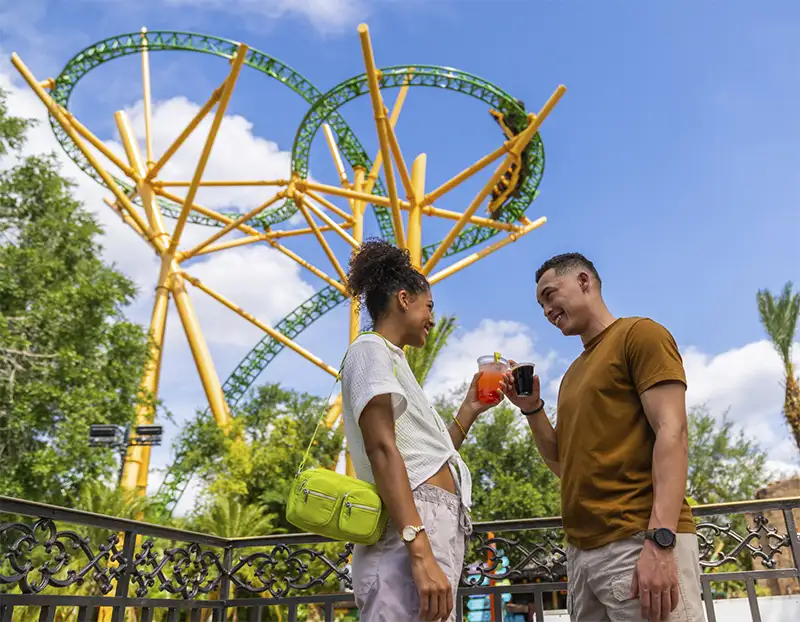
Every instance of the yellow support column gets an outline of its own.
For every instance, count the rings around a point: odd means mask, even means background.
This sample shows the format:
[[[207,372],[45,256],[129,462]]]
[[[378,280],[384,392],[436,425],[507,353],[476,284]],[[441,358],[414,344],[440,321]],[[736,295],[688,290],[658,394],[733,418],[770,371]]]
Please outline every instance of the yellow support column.
[[[151,352],[151,357],[144,372],[140,389],[142,396],[147,399],[155,399],[158,393],[164,339],[169,297],[169,290],[162,285],[156,288],[155,298],[149,332]],[[129,446],[123,471],[122,482],[122,488],[129,490],[136,489],[136,493],[141,496],[146,495],[147,479],[149,470],[150,446]],[[137,405],[136,418],[136,424],[148,424],[154,421],[154,405],[149,402]]]
[[[203,336],[183,279],[179,274],[173,274],[171,289],[178,312],[186,334],[197,369],[209,404],[216,422],[226,432],[230,424],[231,417],[224,399],[223,391],[206,343]]]
[[[365,206],[365,202],[356,199],[353,203],[353,216],[354,220],[353,233],[353,237],[360,245],[363,241],[363,225]],[[351,299],[350,304],[350,340],[351,344],[359,334],[360,326],[360,313],[356,299]],[[366,172],[364,168],[356,166],[355,171],[354,189],[359,192],[362,192],[365,184],[366,176]],[[350,454],[349,449],[345,446],[346,473],[348,476],[355,477],[355,473]]]
[[[416,268],[420,269],[422,261],[422,208],[420,203],[424,195],[427,156],[423,152],[414,161],[412,165],[411,178],[411,182],[414,193],[413,197],[409,197],[411,204],[408,223],[408,247],[413,264]]]

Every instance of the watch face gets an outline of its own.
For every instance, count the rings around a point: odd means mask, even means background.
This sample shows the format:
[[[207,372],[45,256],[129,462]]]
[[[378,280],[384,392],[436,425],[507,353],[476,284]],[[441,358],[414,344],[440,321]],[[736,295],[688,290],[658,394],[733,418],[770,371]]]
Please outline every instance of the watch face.
[[[663,547],[670,547],[674,544],[675,538],[674,534],[667,529],[656,529],[654,536],[656,543]]]
[[[402,539],[406,542],[410,542],[414,540],[418,532],[411,526],[407,526],[402,529],[401,535]]]

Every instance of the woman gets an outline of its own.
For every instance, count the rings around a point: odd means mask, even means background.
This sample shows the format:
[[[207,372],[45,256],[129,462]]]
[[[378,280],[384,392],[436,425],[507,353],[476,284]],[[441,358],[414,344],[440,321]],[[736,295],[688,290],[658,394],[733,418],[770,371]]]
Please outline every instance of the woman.
[[[418,620],[455,620],[454,602],[463,564],[466,540],[470,533],[471,477],[457,450],[478,415],[492,407],[478,401],[476,373],[465,399],[449,426],[445,424],[425,395],[409,367],[402,349],[407,346],[422,347],[433,324],[433,302],[428,280],[413,267],[408,253],[378,239],[365,242],[350,260],[348,283],[352,297],[365,303],[375,331],[360,335],[349,348],[342,369],[343,410],[345,433],[357,478],[375,483],[391,518],[380,541],[371,547],[356,546],[353,558],[354,593],[362,621],[412,622]],[[510,384],[505,381],[498,392],[498,403]]]

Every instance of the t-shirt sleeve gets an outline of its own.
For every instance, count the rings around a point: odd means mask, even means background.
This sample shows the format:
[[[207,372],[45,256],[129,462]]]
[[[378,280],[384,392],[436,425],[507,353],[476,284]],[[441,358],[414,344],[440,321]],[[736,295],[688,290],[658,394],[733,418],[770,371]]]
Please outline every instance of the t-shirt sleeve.
[[[685,371],[678,347],[672,335],[665,327],[650,319],[641,319],[633,325],[627,336],[626,343],[626,356],[630,374],[637,391],[640,395],[650,388],[659,383],[667,381],[677,381],[686,385]]]
[[[391,396],[394,419],[399,418],[406,410],[408,401],[406,393],[397,378],[392,354],[385,344],[372,341],[362,341],[353,344],[346,356],[342,372],[342,387],[343,397],[351,405],[356,423],[358,423],[363,410],[374,397],[387,394]]]

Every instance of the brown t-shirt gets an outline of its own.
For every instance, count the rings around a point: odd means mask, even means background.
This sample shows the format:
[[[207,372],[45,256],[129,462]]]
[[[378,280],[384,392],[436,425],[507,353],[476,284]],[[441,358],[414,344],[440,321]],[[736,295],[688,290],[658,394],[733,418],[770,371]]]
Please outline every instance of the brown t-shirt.
[[[585,550],[598,547],[647,529],[653,505],[652,463],[655,435],[646,417],[640,398],[641,393],[662,381],[678,381],[686,383],[682,360],[673,337],[664,327],[650,319],[633,317],[618,319],[585,345],[584,351],[573,363],[565,374],[559,390],[556,428],[561,477],[562,513],[568,543]],[[689,504],[684,500],[678,527],[679,532],[696,532]]]

